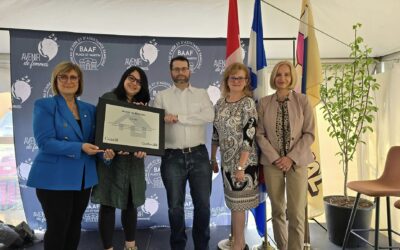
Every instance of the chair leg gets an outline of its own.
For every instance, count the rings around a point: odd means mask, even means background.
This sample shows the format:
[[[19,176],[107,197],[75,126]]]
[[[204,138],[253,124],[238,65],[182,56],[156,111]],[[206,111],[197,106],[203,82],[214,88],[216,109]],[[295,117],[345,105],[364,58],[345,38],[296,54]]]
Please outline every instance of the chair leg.
[[[379,249],[379,225],[380,203],[380,197],[376,197],[375,200],[376,207],[375,224],[375,236],[374,249]]]
[[[389,246],[392,247],[392,233],[391,218],[390,205],[391,207],[390,201],[390,197],[388,196],[386,197],[387,211],[387,220],[388,230],[388,234]]]
[[[357,208],[361,193],[357,193],[356,199],[354,203],[353,209],[352,209],[350,217],[346,231],[345,237],[343,241],[342,250],[345,250],[347,245],[347,242],[349,238],[351,229],[353,225],[357,209]]]

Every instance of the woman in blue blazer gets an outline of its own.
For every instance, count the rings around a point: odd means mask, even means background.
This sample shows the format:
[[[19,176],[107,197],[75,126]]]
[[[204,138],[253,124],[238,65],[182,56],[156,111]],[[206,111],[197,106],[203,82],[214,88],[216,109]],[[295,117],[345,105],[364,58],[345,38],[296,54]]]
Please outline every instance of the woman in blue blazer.
[[[82,94],[83,86],[82,72],[78,66],[70,62],[62,62],[55,67],[52,73],[51,81],[54,97],[37,100],[34,105],[33,118],[33,128],[34,136],[39,148],[39,152],[34,161],[29,175],[27,185],[36,188],[36,193],[42,207],[46,220],[47,228],[44,238],[44,250],[56,249],[67,250],[77,249],[79,243],[82,217],[89,200],[91,189],[98,181],[96,170],[95,154],[104,152],[104,158],[113,158],[112,150],[103,151],[93,144],[95,132],[95,106],[76,99]]]

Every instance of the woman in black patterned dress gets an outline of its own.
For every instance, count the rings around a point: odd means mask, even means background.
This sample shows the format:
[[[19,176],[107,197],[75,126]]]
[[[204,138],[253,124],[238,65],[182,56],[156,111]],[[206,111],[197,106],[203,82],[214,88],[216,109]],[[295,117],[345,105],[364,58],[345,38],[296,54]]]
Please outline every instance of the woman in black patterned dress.
[[[218,165],[216,159],[217,148],[220,147],[221,159],[221,168],[224,187],[225,203],[231,211],[231,218],[233,238],[233,242],[232,249],[237,250],[246,249],[244,236],[245,216],[245,211],[257,206],[259,202],[258,193],[258,176],[257,157],[255,141],[255,132],[257,120],[257,114],[255,101],[251,98],[252,94],[250,86],[249,72],[247,66],[241,63],[234,63],[225,70],[222,89],[222,98],[218,100],[215,106],[215,111],[214,128],[212,140],[211,161],[215,172],[218,172]]]

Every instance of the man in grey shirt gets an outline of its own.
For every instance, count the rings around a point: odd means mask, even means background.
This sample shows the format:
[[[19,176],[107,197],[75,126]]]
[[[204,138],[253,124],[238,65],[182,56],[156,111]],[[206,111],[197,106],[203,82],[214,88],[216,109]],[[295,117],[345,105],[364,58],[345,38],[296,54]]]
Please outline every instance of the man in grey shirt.
[[[155,98],[154,107],[165,109],[165,154],[162,158],[161,169],[161,175],[167,193],[169,222],[171,229],[170,244],[172,250],[181,250],[185,249],[187,238],[185,231],[185,221],[184,206],[186,184],[189,180],[190,192],[192,197],[194,208],[193,228],[192,233],[195,249],[200,250],[209,249],[210,230],[209,226],[210,220],[210,200],[212,180],[212,170],[207,149],[205,145],[207,124],[212,122],[214,118],[213,107],[206,90],[193,87],[189,82],[191,72],[188,59],[181,55],[172,59],[170,63],[171,76],[174,82],[172,87],[158,93]]]

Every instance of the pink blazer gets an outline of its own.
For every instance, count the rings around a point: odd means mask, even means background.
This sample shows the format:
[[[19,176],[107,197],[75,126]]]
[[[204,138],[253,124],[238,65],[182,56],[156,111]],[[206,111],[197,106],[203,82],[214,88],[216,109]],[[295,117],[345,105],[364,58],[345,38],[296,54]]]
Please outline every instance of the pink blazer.
[[[301,94],[291,91],[289,95],[288,108],[291,136],[289,151],[287,155],[289,157],[295,162],[297,166],[306,166],[315,160],[310,147],[314,140],[314,132],[315,126],[313,112],[312,108],[308,101],[308,98],[303,94]],[[256,139],[261,151],[260,165],[272,165],[272,163],[280,157],[278,139],[276,133],[276,125],[277,113],[279,105],[275,94],[260,98],[258,105],[258,114],[259,118],[256,133]]]

